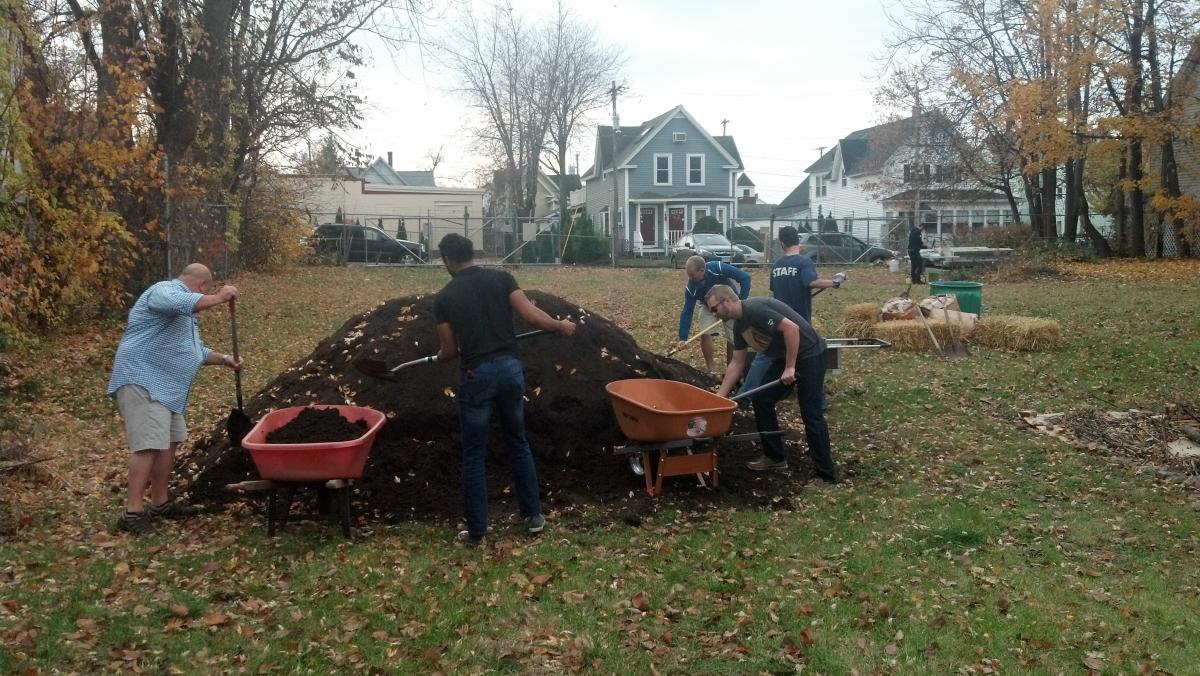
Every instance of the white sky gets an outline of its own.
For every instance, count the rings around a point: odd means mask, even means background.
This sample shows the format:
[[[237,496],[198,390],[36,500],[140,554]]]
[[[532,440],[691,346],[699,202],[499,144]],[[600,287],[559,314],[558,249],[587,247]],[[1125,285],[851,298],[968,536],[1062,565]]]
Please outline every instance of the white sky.
[[[740,0],[712,5],[694,0],[578,0],[568,5],[580,19],[593,25],[601,39],[622,47],[628,58],[625,74],[628,91],[617,100],[622,125],[636,125],[681,104],[713,135],[721,134],[721,119],[728,119],[727,133],[736,140],[748,175],[756,183],[760,198],[778,204],[804,177],[803,170],[818,157],[818,146],[828,147],[850,132],[879,123],[885,111],[875,110],[872,98],[874,63],[887,28],[882,0],[835,0],[816,4],[795,0]],[[372,158],[393,151],[395,169],[427,169],[427,153],[442,147],[444,159],[436,171],[439,185],[474,185],[472,170],[484,162],[472,153],[465,129],[472,111],[452,89],[454,81],[412,47],[395,58],[378,52],[372,67],[357,73],[368,107],[362,129],[347,137]],[[553,13],[553,0],[512,0],[515,9],[533,21]],[[581,172],[591,166],[595,129],[594,123],[577,148]],[[596,112],[594,122],[611,124],[609,107]],[[451,14],[428,27],[433,31],[452,19]]]

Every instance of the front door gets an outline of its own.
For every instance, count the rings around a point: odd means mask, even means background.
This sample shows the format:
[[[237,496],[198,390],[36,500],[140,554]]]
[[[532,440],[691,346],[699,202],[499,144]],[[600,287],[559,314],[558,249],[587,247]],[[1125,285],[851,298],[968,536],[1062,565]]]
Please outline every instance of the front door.
[[[652,207],[642,207],[640,210],[640,232],[644,246],[654,246],[656,242],[656,209]]]
[[[668,209],[668,229],[673,232],[677,231],[681,232],[685,230],[685,208],[681,207],[677,207]]]

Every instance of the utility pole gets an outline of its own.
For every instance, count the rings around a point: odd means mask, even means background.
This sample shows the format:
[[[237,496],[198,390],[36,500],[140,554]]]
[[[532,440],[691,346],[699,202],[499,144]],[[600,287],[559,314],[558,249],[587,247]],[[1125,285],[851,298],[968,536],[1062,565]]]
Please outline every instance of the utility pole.
[[[727,119],[722,119],[721,123],[722,125],[722,136],[726,136],[726,126],[730,121]]]
[[[620,244],[618,238],[617,223],[616,219],[618,207],[617,176],[617,150],[618,146],[617,137],[620,127],[616,104],[619,89],[614,79],[610,91],[612,106],[612,155],[611,160],[612,170],[611,181],[613,196],[612,210],[610,214],[610,234],[612,238],[612,266],[616,269]]]

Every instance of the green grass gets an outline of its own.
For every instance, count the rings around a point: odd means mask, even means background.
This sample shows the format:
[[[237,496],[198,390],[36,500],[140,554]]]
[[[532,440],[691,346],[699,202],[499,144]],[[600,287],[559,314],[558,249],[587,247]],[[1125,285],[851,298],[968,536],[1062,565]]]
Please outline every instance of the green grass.
[[[1159,408],[1194,391],[1200,354],[1200,329],[1193,318],[1164,308],[1191,308],[1200,286],[1194,275],[1188,283],[1070,281],[986,284],[984,313],[1047,316],[1062,323],[1067,343],[1051,353],[1015,353],[973,347],[971,359],[945,363],[925,355],[871,350],[845,356],[843,373],[830,379],[834,454],[853,479],[837,491],[797,493],[789,510],[699,510],[669,493],[637,529],[597,512],[557,521],[536,541],[501,522],[494,545],[482,551],[450,545],[451,527],[443,523],[372,524],[347,544],[326,524],[296,524],[275,540],[266,537],[259,516],[236,510],[167,529],[156,537],[134,543],[101,535],[117,509],[123,473],[120,426],[101,390],[121,326],[91,326],[44,341],[38,353],[22,357],[36,376],[7,411],[22,411],[40,446],[69,454],[42,483],[22,479],[11,491],[28,523],[0,547],[0,671],[129,669],[201,671],[558,671],[707,673],[880,671],[951,673],[966,668],[1022,672],[1133,672],[1150,667],[1187,674],[1200,662],[1200,597],[1193,576],[1198,544],[1194,495],[1027,431],[1017,418],[1020,410],[1060,411],[1079,406]],[[443,271],[357,268],[242,276],[238,334],[248,363],[245,386],[253,393],[352,315],[398,294],[436,291],[446,280]],[[650,350],[672,347],[683,272],[521,269],[521,286],[547,290],[616,320]],[[849,286],[816,299],[816,316],[835,328],[840,307],[892,296],[905,288],[900,275],[854,270]],[[226,415],[232,398],[228,376],[212,368],[198,379],[191,411],[193,429],[206,429]],[[216,348],[226,345],[227,315],[213,312],[203,315],[203,335]],[[765,293],[766,275],[754,272],[755,292]]]

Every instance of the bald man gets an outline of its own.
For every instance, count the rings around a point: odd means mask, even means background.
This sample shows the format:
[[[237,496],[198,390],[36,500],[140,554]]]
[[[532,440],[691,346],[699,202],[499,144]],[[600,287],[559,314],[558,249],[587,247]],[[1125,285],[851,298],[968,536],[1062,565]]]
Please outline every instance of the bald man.
[[[176,279],[156,283],[143,292],[130,311],[125,332],[118,346],[107,393],[115,399],[124,422],[130,451],[128,470],[128,492],[124,511],[115,528],[138,536],[153,532],[153,518],[175,518],[195,514],[195,508],[174,503],[168,491],[177,447],[186,437],[187,431],[184,415],[193,381],[201,366],[212,365],[241,370],[242,360],[209,349],[201,340],[195,315],[200,311],[235,302],[239,291],[229,284],[210,294],[213,278],[211,270],[202,264],[192,262]],[[146,484],[150,484],[151,504],[144,505]]]

